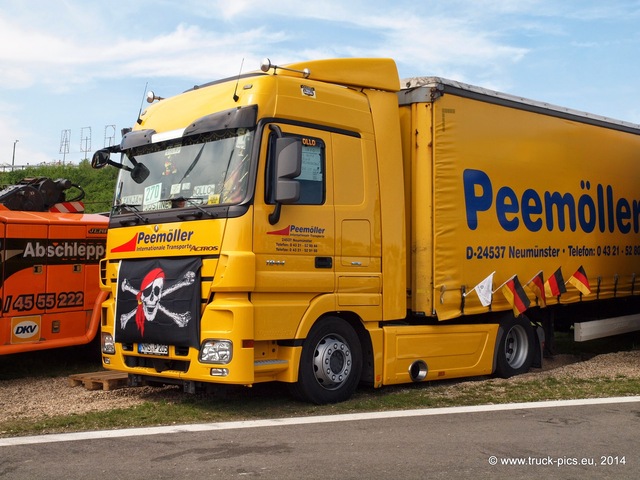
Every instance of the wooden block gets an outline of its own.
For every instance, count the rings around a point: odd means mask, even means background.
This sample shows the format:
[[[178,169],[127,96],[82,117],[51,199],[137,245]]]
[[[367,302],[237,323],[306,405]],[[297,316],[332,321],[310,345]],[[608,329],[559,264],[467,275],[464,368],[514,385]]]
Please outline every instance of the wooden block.
[[[82,385],[88,390],[99,390],[101,389],[106,391],[124,387],[127,386],[128,380],[128,376],[126,373],[110,371],[103,371],[99,372],[75,374],[69,376],[69,383],[71,387]]]

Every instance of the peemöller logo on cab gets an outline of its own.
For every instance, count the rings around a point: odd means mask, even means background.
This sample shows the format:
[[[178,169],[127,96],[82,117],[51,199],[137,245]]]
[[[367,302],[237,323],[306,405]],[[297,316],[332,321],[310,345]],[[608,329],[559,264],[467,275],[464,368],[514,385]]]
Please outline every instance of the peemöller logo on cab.
[[[155,251],[178,250],[189,250],[193,247],[192,236],[196,233],[192,230],[184,230],[178,228],[176,229],[170,229],[166,232],[155,231],[154,233],[150,233],[143,231],[136,232],[131,239],[111,249],[110,253],[116,253],[140,251]]]

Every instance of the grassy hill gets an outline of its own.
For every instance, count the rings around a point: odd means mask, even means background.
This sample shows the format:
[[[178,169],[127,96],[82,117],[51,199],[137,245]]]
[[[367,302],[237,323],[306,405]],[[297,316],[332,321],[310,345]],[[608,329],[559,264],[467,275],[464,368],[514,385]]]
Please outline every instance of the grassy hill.
[[[47,177],[53,180],[61,178],[67,179],[83,188],[86,194],[83,200],[87,213],[96,213],[109,211],[111,207],[118,170],[114,168],[105,168],[98,170],[92,169],[89,160],[83,160],[77,165],[46,165],[30,167],[23,169],[0,173],[0,185],[14,185],[24,178],[39,177]],[[70,190],[71,196],[78,190]]]

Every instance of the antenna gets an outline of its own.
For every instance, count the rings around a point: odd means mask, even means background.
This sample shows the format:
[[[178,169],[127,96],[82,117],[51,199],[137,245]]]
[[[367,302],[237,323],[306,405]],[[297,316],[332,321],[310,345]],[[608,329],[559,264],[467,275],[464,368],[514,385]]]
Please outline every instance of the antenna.
[[[89,151],[91,150],[91,127],[82,127],[81,132],[81,144],[80,149],[85,155],[83,159],[86,159]]]
[[[71,129],[65,129],[61,131],[61,137],[59,153],[63,155],[63,165],[65,162],[66,156],[69,152],[70,139],[71,135]]]
[[[137,121],[138,124],[141,124],[142,122],[141,116],[144,102],[146,95],[148,84],[146,81],[144,90],[140,107],[138,116]]]
[[[104,142],[104,147],[109,147],[115,144],[116,129],[116,125],[106,125],[105,127]]]
[[[235,87],[233,97],[234,102],[238,102],[239,98],[239,97],[237,94],[237,92],[239,81],[242,71],[244,60],[244,58],[243,57],[241,64],[240,70],[238,76]]]

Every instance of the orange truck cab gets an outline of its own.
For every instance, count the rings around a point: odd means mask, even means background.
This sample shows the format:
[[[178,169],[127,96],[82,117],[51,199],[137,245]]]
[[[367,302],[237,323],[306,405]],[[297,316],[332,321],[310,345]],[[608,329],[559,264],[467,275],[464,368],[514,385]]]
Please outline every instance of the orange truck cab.
[[[64,190],[73,187],[68,180],[28,179],[0,191],[0,253],[2,261],[0,271],[0,355],[91,343],[99,329],[99,308],[94,311],[94,307],[104,301],[109,295],[99,289],[99,261],[104,255],[108,219],[105,215],[83,213],[84,208],[79,199],[65,200]]]

